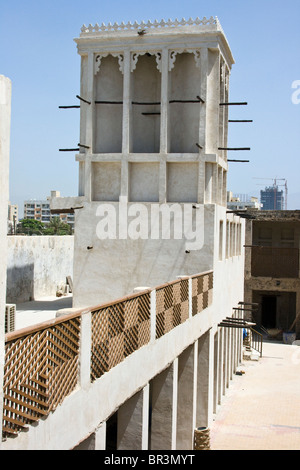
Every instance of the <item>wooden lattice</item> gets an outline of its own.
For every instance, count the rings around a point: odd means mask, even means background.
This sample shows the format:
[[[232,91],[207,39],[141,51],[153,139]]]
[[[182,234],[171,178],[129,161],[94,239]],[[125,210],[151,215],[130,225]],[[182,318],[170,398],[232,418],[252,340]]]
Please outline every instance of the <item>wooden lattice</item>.
[[[192,278],[192,314],[193,316],[200,312],[204,309],[211,305],[212,300],[213,280],[213,274],[211,271],[210,273],[199,275]]]
[[[150,293],[146,293],[120,302],[92,312],[92,340],[91,363],[91,380],[93,381],[118,364],[129,355],[150,341]]]
[[[6,345],[3,390],[3,438],[16,433],[54,410],[75,388],[78,382],[81,315],[78,313],[61,320],[20,333],[10,333],[6,339]],[[150,341],[151,322],[150,313],[150,292],[145,292],[91,310],[92,320],[91,381],[96,380],[131,354]],[[156,338],[159,338],[189,318],[189,279],[185,278],[156,289]],[[192,276],[192,314],[195,315],[211,304],[213,288],[213,272]]]
[[[156,338],[159,338],[175,327],[183,323],[189,317],[189,295],[188,278],[165,286],[156,290]]]
[[[5,342],[6,343],[3,390],[4,394],[3,417],[3,436],[15,434],[54,409],[77,385],[79,345],[80,321],[80,316]]]

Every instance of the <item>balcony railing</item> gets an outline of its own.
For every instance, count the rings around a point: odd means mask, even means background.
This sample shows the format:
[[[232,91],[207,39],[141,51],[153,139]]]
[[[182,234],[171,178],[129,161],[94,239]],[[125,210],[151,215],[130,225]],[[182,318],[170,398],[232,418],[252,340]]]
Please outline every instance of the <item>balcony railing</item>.
[[[48,415],[52,411],[77,387],[87,382],[91,383],[100,377],[141,347],[160,338],[193,316],[198,314],[211,304],[213,287],[213,271],[185,277],[150,290],[146,290],[106,304],[78,311],[32,327],[6,334],[3,392],[4,397],[3,408],[3,437],[8,437],[18,433],[29,425]]]
[[[297,248],[289,247],[277,247],[251,246],[251,272],[252,276],[258,277],[291,278],[299,278],[299,251]]]

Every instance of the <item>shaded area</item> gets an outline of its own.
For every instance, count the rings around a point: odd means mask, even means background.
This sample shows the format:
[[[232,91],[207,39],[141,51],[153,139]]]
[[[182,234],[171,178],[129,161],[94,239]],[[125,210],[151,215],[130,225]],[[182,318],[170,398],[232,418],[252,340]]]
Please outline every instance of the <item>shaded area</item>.
[[[6,302],[9,303],[24,302],[32,300],[34,297],[34,263],[30,263],[20,266],[15,266],[11,268],[7,268],[7,291]]]

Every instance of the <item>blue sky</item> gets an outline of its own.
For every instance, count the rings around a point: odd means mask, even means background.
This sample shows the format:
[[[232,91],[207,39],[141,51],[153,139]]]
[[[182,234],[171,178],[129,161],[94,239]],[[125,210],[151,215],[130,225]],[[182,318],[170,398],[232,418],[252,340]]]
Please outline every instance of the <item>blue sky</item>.
[[[0,0],[0,73],[12,79],[12,103],[10,177],[10,201],[19,205],[21,216],[24,199],[45,199],[52,190],[60,190],[63,197],[77,195],[78,181],[78,165],[72,152],[59,152],[59,148],[77,147],[79,135],[79,110],[59,110],[60,105],[78,104],[76,97],[80,88],[80,61],[73,39],[79,36],[81,25],[100,23],[174,19],[218,16],[230,45],[235,61],[230,78],[230,101],[248,101],[248,106],[230,108],[230,119],[254,119],[252,124],[230,124],[228,145],[232,147],[251,147],[251,152],[230,153],[229,158],[249,159],[250,163],[229,163],[228,190],[257,197],[263,186],[271,184],[274,178],[286,178],[288,187],[288,209],[300,209],[300,104],[292,103],[292,83],[300,78],[300,0],[250,0],[186,0],[182,1],[108,0],[54,0],[50,2],[31,0]]]

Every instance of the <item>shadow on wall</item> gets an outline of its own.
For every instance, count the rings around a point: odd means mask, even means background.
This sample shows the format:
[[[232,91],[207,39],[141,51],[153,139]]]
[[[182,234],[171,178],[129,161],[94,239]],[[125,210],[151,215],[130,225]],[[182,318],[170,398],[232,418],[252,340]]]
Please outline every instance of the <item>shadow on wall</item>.
[[[34,299],[34,265],[35,264],[31,263],[26,265],[20,266],[16,266],[7,269],[7,290],[6,303],[16,303],[30,301]]]

